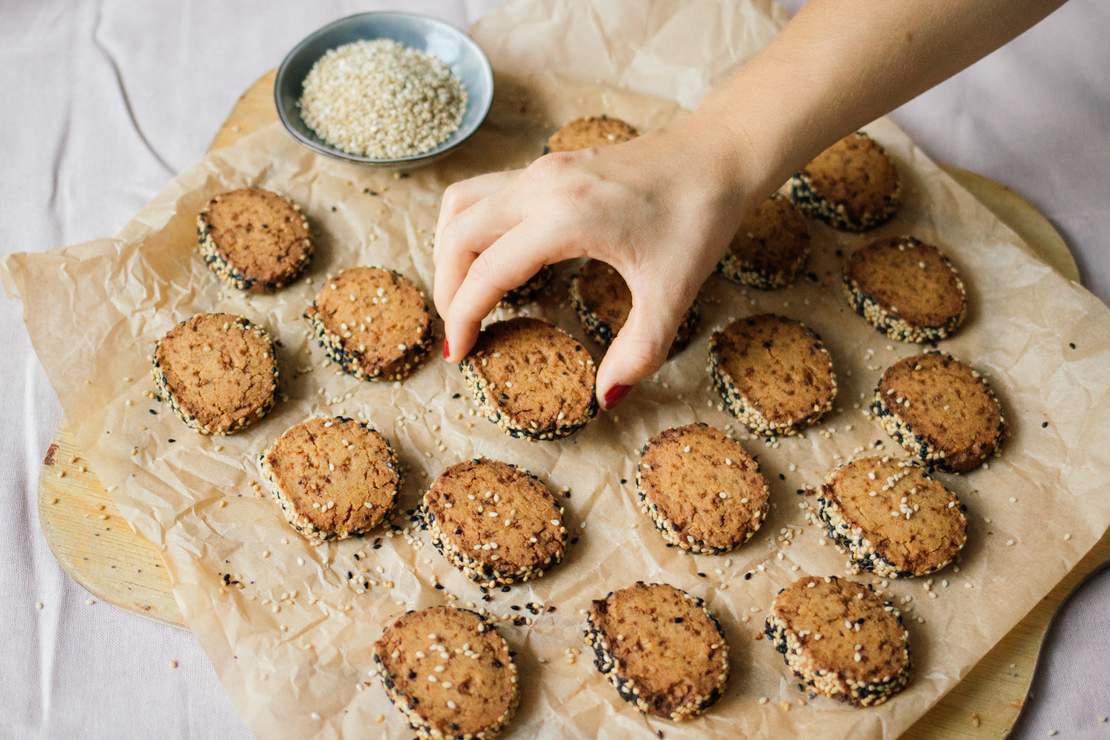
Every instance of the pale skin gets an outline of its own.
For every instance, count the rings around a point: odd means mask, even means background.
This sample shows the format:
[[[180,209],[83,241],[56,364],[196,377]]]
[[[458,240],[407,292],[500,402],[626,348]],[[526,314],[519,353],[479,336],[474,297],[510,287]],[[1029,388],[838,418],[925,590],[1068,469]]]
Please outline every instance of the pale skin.
[[[524,283],[544,265],[589,256],[612,265],[630,286],[633,310],[597,369],[597,396],[603,407],[612,409],[635,383],[653,373],[664,361],[680,320],[729,244],[745,214],[826,146],[943,80],[1025,31],[1063,3],[1055,0],[810,0],[773,42],[705,98],[697,109],[664,128],[615,146],[543,156],[524,169],[486,174],[451,185],[445,192],[436,229],[434,302],[445,323],[444,359],[457,362],[471,350],[483,320],[507,291]]]

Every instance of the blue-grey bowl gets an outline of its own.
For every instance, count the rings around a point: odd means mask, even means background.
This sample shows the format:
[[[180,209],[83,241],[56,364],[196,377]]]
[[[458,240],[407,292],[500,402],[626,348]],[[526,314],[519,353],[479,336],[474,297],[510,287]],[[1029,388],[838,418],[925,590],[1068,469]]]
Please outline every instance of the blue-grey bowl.
[[[278,69],[274,90],[275,103],[280,120],[292,136],[304,145],[321,154],[349,162],[388,169],[412,169],[432,162],[448,154],[472,136],[486,118],[493,100],[493,75],[488,59],[478,45],[463,32],[437,19],[416,14],[396,12],[367,12],[339,19],[309,34],[288,53]],[[302,120],[297,103],[302,94],[303,82],[313,65],[328,50],[350,42],[380,38],[391,39],[437,57],[449,67],[465,87],[468,97],[467,107],[459,127],[447,140],[426,152],[401,158],[380,159],[348,153],[323,141]]]

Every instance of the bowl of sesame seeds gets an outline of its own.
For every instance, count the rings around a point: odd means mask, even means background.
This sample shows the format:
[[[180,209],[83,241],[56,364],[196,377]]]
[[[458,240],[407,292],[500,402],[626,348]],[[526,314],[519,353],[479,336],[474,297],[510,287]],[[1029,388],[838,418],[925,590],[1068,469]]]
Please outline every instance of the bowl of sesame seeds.
[[[474,134],[488,115],[493,96],[493,74],[488,60],[478,45],[463,32],[435,18],[401,12],[368,12],[341,18],[309,34],[286,55],[277,72],[274,95],[279,118],[289,133],[303,145],[323,155],[354,163],[389,169],[412,169],[432,162],[450,153]]]

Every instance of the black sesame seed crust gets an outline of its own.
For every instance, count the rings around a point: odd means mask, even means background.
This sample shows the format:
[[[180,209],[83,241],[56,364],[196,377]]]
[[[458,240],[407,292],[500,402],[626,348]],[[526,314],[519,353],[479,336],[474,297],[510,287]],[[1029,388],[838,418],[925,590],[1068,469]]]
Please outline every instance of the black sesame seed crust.
[[[900,611],[888,600],[883,600],[883,609],[894,616],[902,631],[902,660],[899,670],[876,681],[862,683],[849,679],[841,670],[812,670],[805,659],[805,648],[797,633],[775,615],[775,604],[772,603],[771,612],[765,621],[764,633],[772,647],[783,656],[784,662],[796,677],[815,692],[860,708],[882,704],[905,688],[912,672],[912,658],[909,648],[909,633],[906,629]],[[838,580],[835,575],[825,579]]]
[[[554,274],[553,268],[549,265],[544,265],[538,272],[522,285],[507,292],[501,299],[501,303],[508,306],[519,306],[533,300],[550,282]]]
[[[858,220],[852,219],[843,203],[834,202],[823,197],[815,191],[809,178],[803,171],[793,175],[790,181],[790,196],[794,203],[807,215],[821,220],[838,229],[853,232],[863,232],[877,227],[890,220],[897,212],[900,206],[902,185],[900,179],[895,191],[884,198],[885,206],[882,211],[875,213],[867,212]],[[861,131],[854,135],[863,138],[869,138],[867,134]]]
[[[364,530],[338,531],[321,530],[306,516],[297,510],[287,493],[278,485],[271,463],[273,445],[276,441],[260,455],[258,460],[262,476],[270,486],[272,498],[279,506],[286,521],[299,533],[315,545],[330,540],[341,540],[364,534]],[[394,507],[399,496],[403,481],[400,464],[395,451],[387,438],[367,423],[342,416],[332,417],[335,422],[349,422],[354,421],[365,430],[379,435],[384,443],[388,452],[386,467],[397,473],[397,483],[391,492],[389,505],[383,519],[387,517]]]
[[[422,716],[418,708],[396,685],[395,680],[387,670],[376,649],[373,653],[372,658],[383,685],[386,695],[406,719],[411,729],[422,739],[431,738],[438,740],[490,740],[498,736],[512,719],[519,705],[519,683],[517,666],[512,659],[512,654],[504,640],[485,614],[458,607],[451,607],[472,614],[480,620],[480,632],[492,631],[499,636],[509,657],[508,664],[510,670],[513,690],[509,705],[505,711],[493,724],[477,733],[445,734]],[[406,614],[412,614],[414,610],[408,610]]]
[[[240,317],[230,324],[246,331],[250,331],[270,342],[270,356],[275,360],[272,375],[271,392],[266,402],[255,411],[254,415],[241,418],[229,429],[213,429],[200,423],[196,417],[181,407],[178,400],[170,388],[164,370],[158,360],[158,349],[162,339],[155,343],[152,358],[152,375],[159,397],[168,401],[175,414],[190,428],[204,435],[216,435],[231,434],[241,430],[268,414],[275,404],[277,397],[279,373],[276,358],[276,346],[272,337],[266,330],[244,318]],[[185,319],[179,325],[192,319]]]
[[[594,651],[594,665],[616,689],[621,698],[635,706],[640,711],[649,715],[652,711],[651,705],[641,694],[633,679],[622,673],[620,664],[611,651],[611,638],[595,621],[595,609],[614,595],[612,591],[602,600],[594,601],[592,606],[587,612],[583,635],[585,643]],[[708,610],[703,599],[684,592],[683,596],[700,608],[715,627],[725,656],[725,669],[718,677],[717,683],[707,695],[695,697],[690,701],[675,708],[670,716],[670,720],[681,721],[699,715],[718,701],[728,680],[728,644],[719,620]],[[641,581],[636,581],[637,585],[646,585]]]
[[[942,256],[943,263],[951,272],[960,293],[964,298],[960,314],[951,317],[941,325],[929,326],[911,323],[883,305],[873,296],[862,289],[858,282],[849,277],[849,264],[845,264],[843,272],[842,283],[847,299],[855,312],[869,322],[882,334],[897,341],[917,343],[933,343],[951,336],[963,323],[967,314],[966,289],[954,265],[947,256]],[[903,237],[902,241],[909,245],[917,246],[922,243],[913,237]]]
[[[787,270],[780,269],[772,271],[768,271],[760,269],[729,251],[718,263],[716,269],[719,274],[731,281],[738,284],[763,290],[773,290],[784,287],[792,283],[797,275],[803,268],[806,261],[804,255],[795,269]]]
[[[221,255],[211,232],[208,216],[210,204],[199,212],[197,219],[197,236],[198,248],[204,261],[211,271],[217,275],[221,281],[239,290],[250,291],[256,288],[256,278],[247,277],[234,267]],[[315,250],[315,244],[309,239],[297,261],[278,281],[266,281],[262,287],[267,292],[278,290],[296,280],[304,271],[311,260]],[[301,210],[299,205],[289,201],[292,208],[300,214]],[[301,214],[304,228],[309,229],[307,217]]]
[[[603,347],[609,347],[617,333],[609,323],[601,319],[599,315],[589,308],[581,294],[581,271],[571,278],[569,292],[572,306],[586,334]],[[668,357],[673,357],[687,347],[697,330],[700,319],[700,312],[696,299],[683,316],[668,352]]]

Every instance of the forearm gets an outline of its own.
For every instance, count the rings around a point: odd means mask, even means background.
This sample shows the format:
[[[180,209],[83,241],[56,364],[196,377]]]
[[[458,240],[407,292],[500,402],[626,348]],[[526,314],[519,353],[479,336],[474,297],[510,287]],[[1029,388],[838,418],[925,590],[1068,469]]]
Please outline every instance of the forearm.
[[[834,141],[918,95],[1019,35],[1062,4],[1059,0],[811,0],[770,44],[703,101],[697,112],[682,125],[706,131],[734,171],[743,188],[771,190]]]

